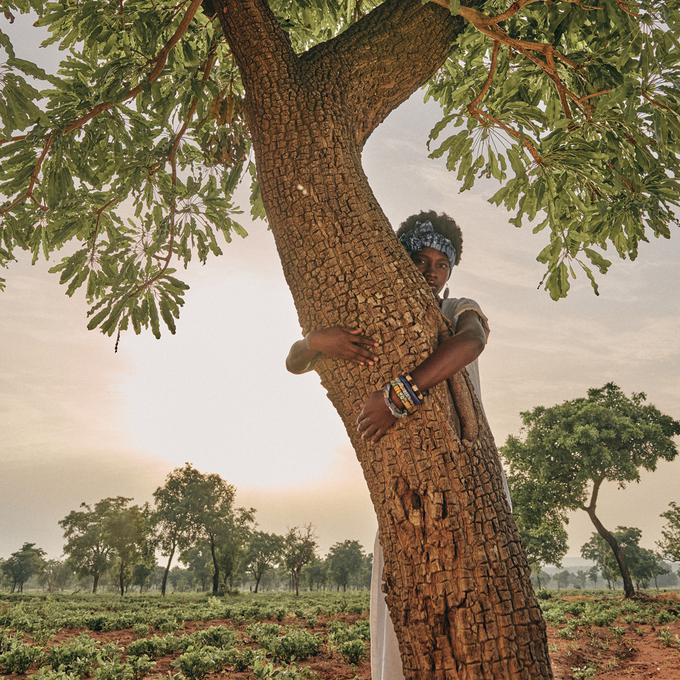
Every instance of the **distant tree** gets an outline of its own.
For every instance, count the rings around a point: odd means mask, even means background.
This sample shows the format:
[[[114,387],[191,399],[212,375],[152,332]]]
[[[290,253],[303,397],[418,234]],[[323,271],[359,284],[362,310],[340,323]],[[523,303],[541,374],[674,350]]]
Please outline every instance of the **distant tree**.
[[[134,567],[138,564],[145,564],[149,566],[147,577],[154,563],[153,556],[154,552],[150,510],[147,504],[143,506],[131,505],[132,499],[121,497],[107,499],[112,502],[103,523],[103,534],[105,543],[109,547],[120,595],[124,595],[132,577]]]
[[[188,568],[199,585],[201,593],[208,589],[208,584],[212,577],[213,573],[213,562],[210,547],[206,540],[201,540],[199,543],[181,552],[180,559]]]
[[[596,587],[599,579],[599,567],[597,565],[591,566],[588,571],[588,579],[592,582],[594,587]]]
[[[660,566],[664,569],[663,573],[655,575],[654,579],[656,587],[676,587],[679,581],[678,576],[673,569],[673,565],[666,561],[661,561]]]
[[[626,597],[632,596],[636,590],[614,534],[604,527],[596,513],[598,494],[604,481],[614,481],[621,488],[632,482],[639,482],[641,469],[654,470],[659,460],[673,460],[678,452],[673,437],[680,434],[680,422],[662,413],[653,405],[645,403],[647,397],[642,393],[634,393],[629,398],[612,382],[601,388],[588,390],[587,397],[567,401],[552,407],[540,406],[521,414],[524,426],[522,439],[510,436],[501,452],[510,465],[510,477],[522,486],[532,489],[529,495],[543,494],[542,505],[558,511],[580,509],[586,512],[600,535],[607,543],[613,553],[622,577]]]
[[[322,587],[325,587],[328,581],[328,563],[326,559],[315,558],[303,568],[302,576],[308,586],[309,590],[318,590]]]
[[[578,570],[574,576],[573,582],[576,587],[580,589],[585,589],[588,576],[588,572],[585,570]]]
[[[243,536],[246,526],[253,521],[254,509],[234,508],[235,487],[229,484],[217,474],[199,474],[192,482],[191,523],[196,529],[196,538],[206,542],[210,553],[212,564],[212,595],[219,595],[221,582],[233,575],[237,555],[236,548],[245,542]],[[241,546],[237,549],[240,555]]]
[[[291,579],[291,583],[296,595],[299,595],[300,576],[303,568],[315,559],[318,545],[314,535],[312,525],[309,524],[302,528],[294,527],[289,530],[285,536],[284,543],[284,562]]]
[[[658,591],[660,586],[659,577],[672,573],[672,568],[664,562],[660,555],[651,551],[646,551],[653,556],[650,567],[650,574],[652,579],[653,579],[656,590]]]
[[[662,539],[656,543],[661,550],[664,558],[674,562],[680,562],[680,506],[675,502],[671,502],[668,510],[660,515],[667,521],[662,530]]]
[[[648,587],[652,579],[666,573],[665,568],[659,555],[639,545],[642,533],[639,528],[619,526],[613,532],[621,551],[624,562],[637,590]],[[593,533],[588,542],[582,546],[581,553],[583,557],[595,561],[603,576],[610,585],[617,580],[620,572],[617,562],[607,542],[597,533]]]
[[[131,585],[139,587],[139,592],[142,593],[144,589],[148,584],[155,570],[155,564],[148,562],[142,562],[134,565],[132,569],[131,580]]]
[[[186,463],[183,467],[175,469],[166,476],[163,486],[157,488],[154,493],[154,509],[152,517],[156,538],[156,545],[163,555],[168,557],[161,584],[161,593],[164,597],[166,592],[168,576],[176,551],[190,546],[195,540],[198,529],[195,524],[197,498],[195,493],[203,476],[190,463]]]
[[[554,579],[556,583],[559,591],[560,589],[568,587],[569,583],[572,582],[573,574],[567,570],[561,570],[554,575]]]
[[[194,589],[197,581],[196,575],[192,569],[176,566],[171,569],[168,580],[174,591],[181,592],[186,592]],[[204,591],[210,574],[209,569],[206,569],[203,585],[203,589]]]
[[[92,507],[85,503],[81,503],[80,510],[72,511],[58,523],[64,531],[65,544],[63,549],[67,557],[67,561],[78,575],[92,577],[92,592],[96,593],[98,589],[100,578],[111,566],[111,546],[105,539],[104,525],[109,514],[115,510],[119,502],[117,498],[106,498],[99,501]]]
[[[281,562],[283,556],[284,542],[284,537],[274,533],[269,533],[261,531],[253,531],[249,540],[245,557],[245,566],[246,570],[255,580],[255,585],[254,592],[257,593],[259,588],[260,582],[266,572]]]
[[[45,567],[45,551],[37,547],[35,543],[31,543],[27,542],[22,545],[21,549],[11,554],[9,558],[2,563],[2,571],[7,577],[11,584],[11,592],[23,592],[24,585],[32,576],[40,574]]]
[[[221,579],[225,590],[233,590],[236,584],[237,577],[245,575],[245,561],[249,542],[255,523],[255,508],[235,508],[235,509],[224,518],[217,536],[218,556],[221,572]]]
[[[532,583],[536,588],[540,589],[544,587],[550,579],[550,575],[545,571],[541,568],[540,564],[535,563],[530,565],[531,573],[531,577]]]
[[[335,543],[330,549],[326,558],[328,565],[328,572],[330,577],[334,582],[338,588],[342,587],[345,592],[352,577],[357,575],[362,566],[365,555],[363,548],[359,542],[355,540],[346,540],[344,541]]]
[[[608,588],[612,589],[613,585],[621,575],[613,553],[609,545],[596,531],[591,537],[581,548],[581,555],[586,559],[594,561],[596,565],[593,569],[597,568],[603,578],[607,583]]]
[[[68,586],[74,577],[74,571],[67,562],[53,559],[46,561],[39,578],[41,585],[45,586],[49,592],[61,591]]]
[[[540,566],[547,565],[559,566],[568,549],[568,534],[565,527],[567,520],[566,511],[562,508],[556,507],[542,491],[540,484],[528,477],[522,470],[513,468],[507,478],[513,503],[513,514],[532,574],[540,573]]]

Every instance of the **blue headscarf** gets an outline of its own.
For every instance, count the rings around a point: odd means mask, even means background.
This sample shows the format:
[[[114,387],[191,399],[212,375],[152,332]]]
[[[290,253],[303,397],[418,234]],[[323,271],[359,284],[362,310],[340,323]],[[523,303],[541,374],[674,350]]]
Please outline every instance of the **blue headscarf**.
[[[457,252],[450,239],[434,229],[433,224],[429,221],[416,223],[415,228],[407,232],[400,237],[400,242],[409,253],[413,255],[426,247],[435,249],[445,254],[449,261],[451,269],[455,266]]]

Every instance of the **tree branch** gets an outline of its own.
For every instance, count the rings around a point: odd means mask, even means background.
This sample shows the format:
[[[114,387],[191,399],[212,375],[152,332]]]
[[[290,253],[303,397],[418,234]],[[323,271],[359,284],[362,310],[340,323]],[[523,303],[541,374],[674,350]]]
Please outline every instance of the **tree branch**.
[[[573,102],[583,113],[586,117],[590,117],[592,108],[588,101],[590,96],[580,97],[566,86],[557,69],[558,62],[572,71],[579,70],[579,65],[555,48],[552,44],[514,38],[498,25],[513,16],[526,6],[538,2],[543,2],[547,4],[548,0],[516,0],[507,10],[497,15],[489,16],[470,6],[460,6],[458,15],[480,32],[489,37],[496,43],[504,44],[520,53],[544,72],[553,83],[557,92],[566,117],[571,118],[572,114],[569,101]],[[592,6],[583,6],[580,0],[565,0],[588,9],[600,9]],[[448,7],[448,0],[430,0],[431,3]]]
[[[590,514],[595,512],[597,500],[599,492],[600,487],[604,480],[604,477],[599,477],[594,480],[594,484],[591,493],[591,498],[590,502],[588,506],[584,506],[583,509]]]
[[[215,0],[223,32],[238,65],[246,91],[246,97],[254,107],[258,106],[261,96],[274,87],[286,88],[297,79],[298,60],[292,48],[289,37],[281,27],[270,9],[266,0]]]
[[[69,123],[63,128],[62,133],[67,134],[83,127],[87,122],[103,112],[133,98],[143,90],[146,84],[154,82],[160,75],[167,62],[168,55],[186,32],[201,4],[202,0],[191,0],[187,10],[174,33],[161,49],[153,61],[153,67],[144,79],[117,99],[100,103],[78,118]],[[0,215],[4,214],[27,199],[32,198],[34,188],[44,161],[50,150],[54,139],[54,131],[47,136],[40,154],[37,159],[26,191],[18,196],[14,200],[0,208]],[[19,135],[8,139],[0,140],[1,143],[26,139],[29,135]]]
[[[464,21],[441,8],[430,4],[423,5],[420,0],[387,0],[338,36],[309,50],[301,59],[307,74],[333,74],[333,82],[328,86],[343,90],[347,107],[356,131],[355,136],[359,146],[363,145],[370,134],[393,110],[433,75],[446,59],[452,42],[464,27]]]

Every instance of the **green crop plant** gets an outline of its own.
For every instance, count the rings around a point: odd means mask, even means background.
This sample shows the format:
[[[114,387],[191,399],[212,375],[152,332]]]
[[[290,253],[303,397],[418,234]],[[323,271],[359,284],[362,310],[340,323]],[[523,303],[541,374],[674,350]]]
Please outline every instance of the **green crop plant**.
[[[341,643],[337,648],[340,653],[345,660],[346,661],[351,664],[356,665],[366,656],[367,650],[366,643],[360,639],[353,639]]]
[[[42,652],[40,648],[30,645],[18,640],[14,640],[0,655],[0,672],[7,673],[25,674],[31,666],[41,658]]]
[[[271,653],[275,661],[279,661],[290,662],[296,660],[302,660],[318,654],[321,647],[321,640],[318,636],[303,629],[292,629],[282,636],[277,638],[269,638],[262,640],[262,644],[265,649]]]

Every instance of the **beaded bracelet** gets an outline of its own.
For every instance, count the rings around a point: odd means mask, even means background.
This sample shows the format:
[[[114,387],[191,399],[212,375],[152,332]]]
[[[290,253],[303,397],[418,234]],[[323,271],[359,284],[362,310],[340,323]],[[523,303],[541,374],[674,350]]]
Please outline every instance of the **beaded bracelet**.
[[[414,412],[418,404],[413,398],[404,385],[400,377],[399,377],[390,381],[390,384],[395,393],[402,403],[405,410],[410,414]]]
[[[423,403],[424,399],[424,395],[418,387],[409,372],[397,377],[386,384],[383,389],[383,393],[386,405],[395,418],[400,418],[413,413],[419,405]],[[390,397],[391,391],[398,397],[402,404],[403,408],[400,408],[395,405]]]
[[[429,393],[426,391],[422,392],[416,384],[411,374],[406,372],[402,377],[406,380],[420,402],[424,401],[424,397]]]
[[[383,394],[385,403],[393,417],[397,418],[401,418],[409,414],[405,409],[400,409],[391,401],[390,394],[392,386],[391,383],[387,383],[383,389]]]

